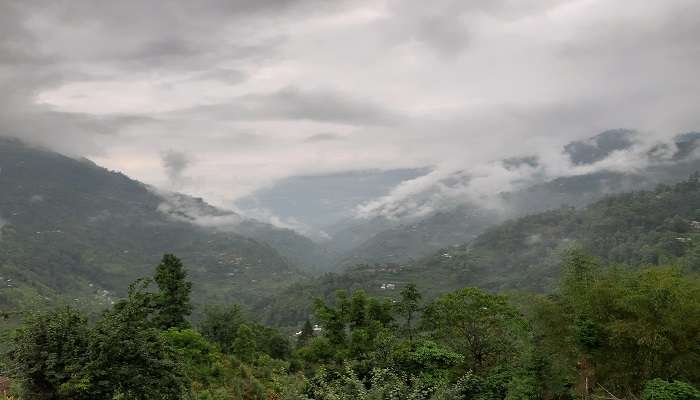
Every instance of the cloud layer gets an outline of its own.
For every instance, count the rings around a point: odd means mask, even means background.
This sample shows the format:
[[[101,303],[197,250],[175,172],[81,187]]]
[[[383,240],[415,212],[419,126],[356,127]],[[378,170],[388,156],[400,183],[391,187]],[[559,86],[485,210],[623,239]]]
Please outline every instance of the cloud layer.
[[[431,167],[435,171],[410,185],[432,187],[460,170],[476,176],[499,176],[483,169],[498,168],[495,160],[530,154],[552,161],[563,144],[612,128],[632,127],[654,141],[660,135],[700,129],[700,80],[696,79],[700,56],[700,3],[694,0],[607,1],[601,0],[474,0],[390,0],[328,1],[314,0],[95,1],[81,0],[51,4],[36,0],[11,0],[0,3],[0,87],[4,98],[0,113],[0,134],[19,137],[67,153],[81,155],[157,186],[189,192],[224,206],[290,176],[328,174],[359,170]],[[508,181],[489,178],[485,188],[499,190],[509,185]],[[547,173],[556,173],[555,161]],[[395,192],[410,191],[405,185]]]

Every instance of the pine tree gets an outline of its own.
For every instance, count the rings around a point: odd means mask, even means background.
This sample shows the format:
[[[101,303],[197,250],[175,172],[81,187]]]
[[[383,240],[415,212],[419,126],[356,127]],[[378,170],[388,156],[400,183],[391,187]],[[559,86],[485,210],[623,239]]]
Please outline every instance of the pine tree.
[[[190,325],[186,318],[191,314],[192,306],[190,303],[190,295],[192,286],[191,282],[187,281],[187,274],[182,263],[178,258],[171,254],[165,254],[157,268],[155,276],[155,281],[160,289],[156,299],[156,323],[159,328],[165,330],[173,327],[180,328],[188,328]]]

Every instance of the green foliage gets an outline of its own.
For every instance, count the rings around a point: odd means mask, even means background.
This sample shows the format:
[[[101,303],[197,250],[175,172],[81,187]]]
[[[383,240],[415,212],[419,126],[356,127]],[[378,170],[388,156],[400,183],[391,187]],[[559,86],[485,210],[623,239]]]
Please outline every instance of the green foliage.
[[[156,304],[158,311],[156,318],[156,322],[161,329],[176,328],[185,328],[189,327],[189,322],[185,319],[191,314],[192,308],[190,301],[190,293],[192,289],[192,283],[187,280],[187,274],[180,259],[171,254],[165,254],[156,269],[154,279],[158,286],[159,290],[156,300]]]
[[[233,348],[233,344],[238,330],[240,326],[245,320],[238,305],[224,306],[216,305],[218,306],[207,306],[204,310],[204,316],[200,324],[199,329],[204,337],[208,340],[218,344],[225,353],[230,353]]]
[[[696,400],[700,399],[700,390],[684,382],[678,381],[669,382],[661,379],[653,379],[645,384],[642,396],[642,400]]]
[[[398,374],[389,369],[383,369],[377,368],[372,370],[366,383],[360,378],[351,367],[347,366],[338,373],[321,368],[316,376],[311,380],[304,393],[310,398],[318,400],[424,400],[431,399],[433,394],[439,390],[439,386],[435,386],[417,379],[411,379],[408,383],[404,376]]]
[[[186,329],[180,330],[176,328],[172,328],[161,333],[165,340],[175,351],[179,362],[183,363],[184,369],[190,379],[200,385],[208,386],[218,381],[221,377],[223,373],[223,364],[221,360],[222,356],[212,344],[207,341],[201,334],[194,330],[190,329]]]
[[[644,382],[652,378],[677,379],[698,383],[700,379],[700,349],[696,346],[700,341],[700,319],[694,317],[700,309],[700,281],[697,276],[687,275],[677,268],[670,267],[634,270],[614,266],[605,268],[583,254],[572,254],[559,295],[538,299],[531,314],[538,351],[546,356],[540,366],[541,382],[551,391],[566,392],[566,382],[581,392],[580,382],[584,376],[615,393],[639,393]]]
[[[245,324],[241,324],[236,333],[236,337],[233,343],[233,353],[243,361],[246,362],[251,362],[255,354],[256,348],[253,331]]]
[[[116,303],[112,309],[106,311],[93,327],[89,327],[84,316],[77,311],[68,308],[55,310],[48,313],[29,316],[16,334],[11,354],[14,378],[19,380],[29,399],[92,399],[96,398],[113,399],[181,399],[189,392],[190,382],[184,371],[178,356],[187,355],[195,362],[192,352],[176,353],[168,338],[180,345],[187,343],[192,346],[196,343],[184,333],[177,335],[173,332],[167,337],[162,334],[154,320],[161,316],[161,311],[169,309],[162,301],[162,294],[149,291],[150,279],[141,279],[130,286],[128,297]]]
[[[125,399],[179,399],[188,391],[189,383],[175,352],[169,345],[167,341],[148,319],[152,298],[149,293],[143,292],[144,286],[136,286],[131,288],[128,299],[120,303],[104,315],[94,329],[89,351],[90,359],[87,365],[91,382],[90,394],[97,398],[110,398],[114,396],[121,396]]]
[[[603,387],[614,393],[628,393],[645,398],[694,399],[698,391],[691,386],[700,380],[698,344],[699,319],[690,317],[700,309],[700,280],[675,267],[634,270],[604,264],[579,250],[568,253],[559,291],[549,296],[527,295],[510,299],[469,287],[444,294],[420,309],[420,295],[410,285],[396,307],[361,292],[338,292],[333,304],[318,300],[316,318],[324,330],[315,337],[310,320],[304,325],[308,335],[292,354],[287,337],[274,329],[246,319],[237,306],[207,307],[200,330],[171,328],[162,332],[157,324],[159,292],[149,291],[150,280],[140,280],[131,286],[128,298],[119,302],[90,328],[81,314],[66,308],[32,319],[16,334],[15,362],[45,378],[16,374],[29,398],[83,399],[108,398],[180,399],[191,394],[194,399],[395,399],[437,400],[472,399],[520,400],[537,398],[562,399],[590,395],[592,390]],[[407,310],[421,322],[406,330]],[[585,378],[589,383],[589,393],[579,383]],[[395,325],[392,310],[403,323]],[[511,302],[522,305],[522,315]],[[680,379],[691,384],[664,380]]]
[[[524,322],[518,314],[515,308],[509,305],[505,297],[487,293],[475,288],[465,288],[442,296],[427,306],[423,316],[423,327],[436,339],[456,350],[465,357],[465,368],[481,371],[503,364],[508,364],[517,358],[519,347],[525,333]]]
[[[76,310],[66,307],[43,313],[32,314],[26,318],[22,327],[16,332],[10,352],[11,368],[16,379],[23,384],[24,394],[31,399],[71,399],[86,398],[84,391],[88,384],[83,367],[86,362],[89,337],[89,330],[85,317]]]
[[[302,347],[306,345],[314,336],[313,325],[312,327],[311,321],[307,319],[304,324],[297,339],[297,347]]]
[[[462,355],[455,352],[430,340],[421,340],[417,342],[412,342],[406,341],[393,350],[393,356],[394,362],[397,368],[407,374],[416,376],[424,374],[427,375],[434,375],[439,374],[441,370],[446,370],[459,364],[465,360]]]
[[[408,333],[409,341],[413,341],[413,324],[415,315],[420,309],[420,302],[422,297],[415,284],[410,283],[402,289],[400,294],[401,298],[397,306],[398,309],[404,321],[404,325],[403,329]]]

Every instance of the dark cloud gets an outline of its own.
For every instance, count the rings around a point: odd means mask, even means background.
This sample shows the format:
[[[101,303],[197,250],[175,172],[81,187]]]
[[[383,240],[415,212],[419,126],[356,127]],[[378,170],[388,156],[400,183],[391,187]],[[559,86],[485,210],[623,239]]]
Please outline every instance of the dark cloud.
[[[185,170],[187,169],[191,162],[190,158],[183,152],[169,150],[161,155],[161,163],[172,185],[173,184],[178,184],[182,182]]]
[[[560,5],[571,2],[571,0],[539,0],[524,2],[515,0],[476,0],[472,1],[454,0],[437,0],[428,2],[419,0],[396,0],[389,2],[390,16],[381,22],[387,25],[386,31],[394,43],[402,44],[413,41],[424,45],[435,50],[438,54],[447,59],[458,57],[470,44],[476,31],[475,26],[479,24],[484,17],[504,21],[512,21],[546,12]]]
[[[353,125],[391,125],[400,120],[399,114],[380,105],[375,103],[370,99],[363,99],[337,91],[325,90],[303,90],[293,85],[274,92],[265,94],[250,94],[237,97],[226,103],[196,107],[186,112],[195,115],[203,115],[225,120],[305,120]]]

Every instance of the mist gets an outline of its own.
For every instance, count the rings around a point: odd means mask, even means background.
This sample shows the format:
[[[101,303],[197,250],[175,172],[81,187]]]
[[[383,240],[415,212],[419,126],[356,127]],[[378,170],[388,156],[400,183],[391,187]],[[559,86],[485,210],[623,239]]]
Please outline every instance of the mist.
[[[440,0],[435,2],[382,0],[323,2],[312,0],[219,2],[169,2],[167,7],[149,7],[138,1],[104,2],[74,1],[70,7],[46,7],[41,1],[4,1],[0,7],[0,86],[4,94],[0,118],[0,135],[16,137],[117,170],[156,187],[185,192],[227,209],[235,209],[236,202],[274,187],[292,177],[329,175],[371,170],[424,169],[432,171],[428,176],[412,179],[374,198],[348,206],[358,216],[426,215],[442,205],[468,201],[499,206],[492,194],[517,189],[527,182],[607,169],[624,170],[639,168],[646,162],[632,151],[619,154],[593,166],[572,165],[560,152],[564,145],[619,126],[637,130],[641,141],[654,142],[675,134],[700,130],[700,85],[696,72],[700,59],[700,3],[690,0],[653,1],[549,0],[529,2]],[[301,230],[317,224],[266,207],[247,211],[271,222]],[[538,166],[504,167],[501,160],[527,156],[538,158]],[[419,195],[433,189],[435,196]]]

